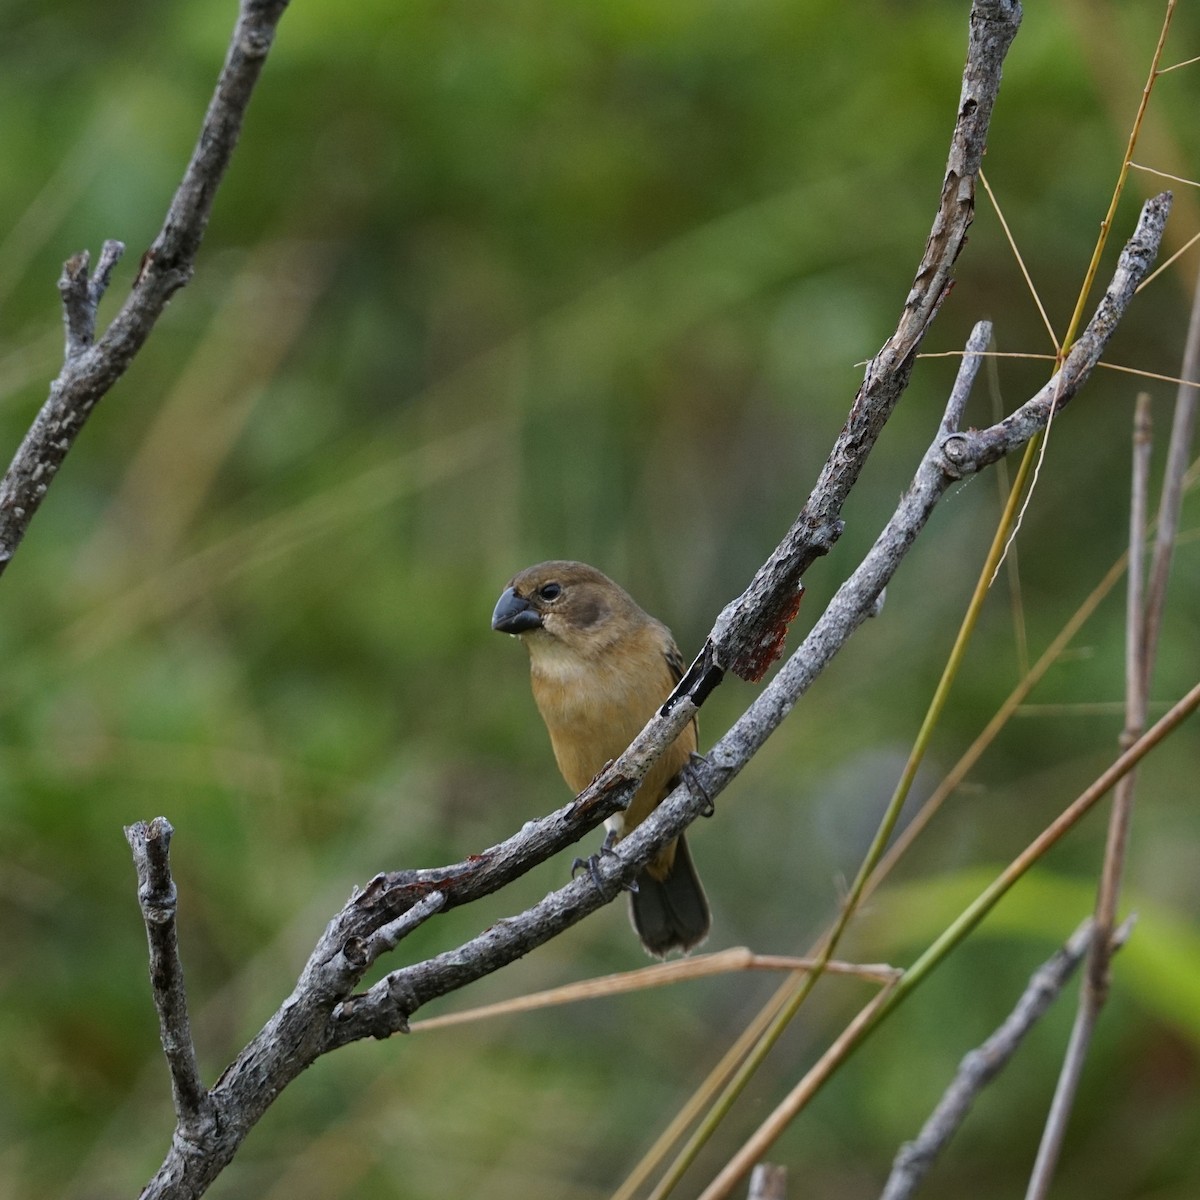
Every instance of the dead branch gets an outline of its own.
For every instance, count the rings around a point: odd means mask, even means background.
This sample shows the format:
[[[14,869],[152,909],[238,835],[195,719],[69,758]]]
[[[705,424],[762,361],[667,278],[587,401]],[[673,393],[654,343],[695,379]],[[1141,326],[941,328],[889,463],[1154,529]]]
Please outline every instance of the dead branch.
[[[95,406],[118,381],[146,341],[170,298],[189,281],[218,188],[238,140],[246,110],[288,0],[243,0],[229,49],[194,151],[159,233],[144,255],[132,291],[103,335],[95,341],[96,311],[124,245],[115,241],[105,242],[95,274],[89,278],[86,250],[66,261],[60,283],[66,329],[66,351],[62,369],[50,387],[49,394],[0,483],[0,574],[7,568],[55,476]]]
[[[168,821],[160,817],[147,824],[141,821],[124,830],[131,848],[138,876],[138,898],[148,938],[152,992],[159,1016],[161,1041],[170,1072],[179,1136],[191,1141],[208,1116],[211,1105],[201,1079],[192,1040],[182,966],[179,958],[176,922],[177,891],[170,872],[169,849],[173,829]]]

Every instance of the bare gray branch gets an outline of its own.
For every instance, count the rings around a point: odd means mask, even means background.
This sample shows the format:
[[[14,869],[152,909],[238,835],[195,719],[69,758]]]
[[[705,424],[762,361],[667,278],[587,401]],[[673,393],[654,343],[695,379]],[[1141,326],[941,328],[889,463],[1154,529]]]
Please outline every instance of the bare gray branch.
[[[85,250],[65,261],[58,285],[62,301],[65,332],[64,360],[68,362],[76,358],[94,343],[97,309],[111,278],[112,271],[125,249],[123,242],[105,241],[96,272],[89,278],[90,254]]]
[[[962,432],[945,439],[943,469],[952,476],[962,477],[988,466],[1024,444],[1046,426],[1051,414],[1065,407],[1091,375],[1158,251],[1171,203],[1171,193],[1165,191],[1144,204],[1134,233],[1122,251],[1115,273],[1089,324],[1071,348],[1060,370],[1028,401],[1003,420],[987,429]]]
[[[290,996],[209,1093],[217,1117],[201,1154],[175,1145],[144,1195],[148,1197],[198,1196],[232,1158],[242,1139],[280,1091],[320,1054],[363,1037],[385,1037],[404,1030],[417,1007],[509,964],[619,895],[621,887],[665,844],[700,816],[763,744],[853,632],[870,615],[879,596],[956,475],[945,470],[944,444],[955,437],[979,437],[990,447],[1016,437],[1011,431],[999,434],[993,429],[945,437],[940,428],[900,505],[865,560],[840,589],[803,643],[753,704],[694,770],[703,796],[682,785],[596,866],[600,889],[586,873],[519,915],[498,921],[463,946],[394,972],[362,995],[350,994],[368,966],[364,948],[377,932],[437,893],[437,908],[463,904],[496,889],[536,865],[620,807],[655,756],[671,743],[699,706],[686,694],[648,724],[629,749],[570,805],[526,825],[508,841],[452,867],[379,875],[332,920]],[[1071,397],[1089,373],[1153,258],[1168,205],[1162,197],[1149,202],[1096,317],[1079,341],[1089,346],[1089,356],[1070,356],[1056,385],[1059,405]],[[1031,418],[1020,426],[1031,436],[1050,416],[1050,407],[1034,398]],[[961,387],[955,387],[943,424],[962,406]],[[970,345],[986,343],[987,327],[979,326]]]
[[[397,1009],[397,994],[422,1004],[511,962],[614,897],[620,883],[632,877],[660,846],[683,831],[746,765],[872,609],[943,495],[956,478],[944,469],[944,442],[963,434],[938,432],[895,513],[861,564],[841,587],[799,648],[745,713],[696,766],[695,775],[704,797],[682,785],[618,847],[618,854],[601,858],[598,877],[613,891],[602,896],[585,877],[547,896],[533,909],[497,924],[463,947],[393,973],[388,988],[378,987],[339,1011],[340,1023],[330,1031],[330,1047],[366,1036],[379,1036],[401,1029],[414,1009]],[[651,721],[623,756],[586,789],[573,805],[527,825],[509,841],[447,871],[434,872],[427,885],[445,889],[448,906],[481,889],[494,890],[498,876],[521,872],[524,851],[532,851],[540,863],[547,846],[566,834],[564,825],[580,814],[588,826],[615,809],[631,775],[638,776],[653,755],[669,744],[697,709],[687,698]],[[1151,261],[1141,254],[1142,242],[1136,233],[1118,266],[1117,306],[1123,312]],[[964,404],[963,389],[974,368],[964,366],[948,404],[942,428]],[[413,876],[431,873],[399,873],[372,881],[386,897],[392,887],[410,887]],[[1060,404],[1078,388],[1086,363],[1077,359],[1073,376],[1061,380]],[[968,347],[986,346],[991,328],[983,322],[973,332]],[[1105,342],[1090,324],[1083,337],[1098,355]],[[1093,321],[1112,316],[1109,300],[1113,285]],[[1149,201],[1145,209],[1160,212],[1156,201]],[[1162,222],[1151,224],[1160,237]]]
[[[7,568],[49,486],[93,409],[123,374],[145,342],[171,296],[188,282],[218,187],[235,148],[249,100],[288,0],[243,0],[229,50],[193,154],[162,227],[143,259],[130,295],[100,339],[94,341],[96,309],[123,246],[106,241],[94,276],[89,280],[86,250],[66,261],[60,282],[67,333],[66,358],[49,394],[0,483],[0,572]]]
[[[185,1139],[195,1135],[206,1120],[211,1108],[199,1071],[191,1034],[182,966],[179,958],[176,923],[177,892],[170,871],[169,849],[173,828],[165,818],[159,816],[148,824],[140,821],[124,830],[133,854],[138,877],[138,898],[147,931],[152,989],[160,1025],[160,1036],[170,1072],[175,1109],[180,1133]]]

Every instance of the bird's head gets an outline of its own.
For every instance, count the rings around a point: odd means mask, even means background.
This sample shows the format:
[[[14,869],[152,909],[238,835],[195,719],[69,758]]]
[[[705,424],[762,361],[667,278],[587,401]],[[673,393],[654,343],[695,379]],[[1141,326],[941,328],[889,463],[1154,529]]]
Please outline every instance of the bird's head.
[[[517,573],[500,597],[492,615],[492,629],[526,639],[532,654],[539,645],[557,644],[588,656],[605,647],[610,639],[603,633],[608,627],[641,612],[628,594],[600,571],[584,563],[566,560],[555,560],[537,564]]]

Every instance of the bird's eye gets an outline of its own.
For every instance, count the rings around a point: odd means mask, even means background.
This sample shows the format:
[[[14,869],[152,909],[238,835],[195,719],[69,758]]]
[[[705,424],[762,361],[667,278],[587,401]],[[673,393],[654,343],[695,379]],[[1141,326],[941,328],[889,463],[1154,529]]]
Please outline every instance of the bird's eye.
[[[541,599],[548,602],[554,601],[561,595],[562,589],[561,585],[556,582],[549,582],[538,588],[538,594]]]

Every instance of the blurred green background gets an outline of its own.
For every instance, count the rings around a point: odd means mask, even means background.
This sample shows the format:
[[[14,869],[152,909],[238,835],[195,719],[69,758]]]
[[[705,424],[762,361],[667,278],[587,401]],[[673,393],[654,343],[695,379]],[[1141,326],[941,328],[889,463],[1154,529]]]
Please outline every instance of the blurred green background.
[[[672,626],[687,656],[784,532],[817,474],[869,358],[893,328],[929,229],[958,98],[967,3],[603,0],[504,4],[296,0],[282,24],[198,263],[136,364],[96,413],[2,582],[0,633],[0,1198],[132,1196],[161,1160],[173,1125],[123,824],[162,813],[174,823],[183,951],[202,1066],[210,1082],[284,997],[328,916],[376,870],[454,862],[567,799],[529,694],[524,651],[488,630],[493,601],[514,570],[548,556],[594,561]],[[341,1051],[310,1069],[275,1104],[211,1194],[231,1198],[605,1197],[776,983],[737,976]],[[25,431],[61,359],[56,279],[63,258],[115,236],[129,245],[102,315],[115,312],[188,157],[235,15],[232,0],[7,2],[0,20],[0,416],[6,456]],[[993,472],[950,495],[893,585],[883,616],[863,629],[692,837],[717,918],[709,945],[798,954],[830,918],[889,794],[949,647],[1000,508]],[[1200,1190],[1200,955],[1197,938],[1200,742],[1193,722],[1143,769],[1125,899],[1143,918],[1120,963],[1065,1151],[1057,1197],[1194,1197]],[[803,1196],[876,1197],[896,1146],[913,1135],[963,1053],[995,1027],[1037,965],[1088,911],[1104,838],[1097,812],[837,1077],[775,1150]],[[1031,7],[1009,58],[985,168],[1060,333],[1105,209],[1160,24],[1162,4],[1065,0]],[[1121,584],[855,926],[845,953],[904,964],[1112,757],[1122,718]],[[1138,379],[1102,371],[1056,428],[1019,543],[1020,596],[1035,657],[1117,557],[1126,539],[1128,433]],[[924,1194],[989,1200],[1023,1187],[1072,1014],[1062,1002],[979,1106]],[[937,425],[955,362],[924,361],[845,512],[846,535],[813,572],[792,645],[872,541]],[[992,210],[983,196],[955,287],[924,349],[952,350],[987,316],[1004,351],[1051,348]],[[997,586],[917,791],[926,795],[1007,695],[1022,669],[1009,588]],[[862,983],[827,980],[679,1194],[691,1195],[811,1062],[868,994]],[[438,1009],[444,1011],[645,962],[617,905]],[[1194,249],[1140,297],[1109,355],[1127,366],[1176,374],[1198,258]],[[1137,160],[1181,176],[1200,176],[1199,66],[1160,79]],[[1155,696],[1164,703],[1196,682],[1200,556],[1186,537],[1176,561]],[[390,966],[454,945],[566,879],[567,854],[492,899],[427,924]],[[1045,363],[1007,360],[983,379],[969,416],[978,425],[1022,401],[1045,378]],[[716,738],[757,693],[732,680],[705,707],[701,734]],[[1165,61],[1200,54],[1200,16],[1181,5]],[[1156,181],[1135,172],[1101,276]],[[1200,227],[1195,193],[1182,186],[1168,240],[1176,248]],[[1175,389],[1153,382],[1157,477]]]

